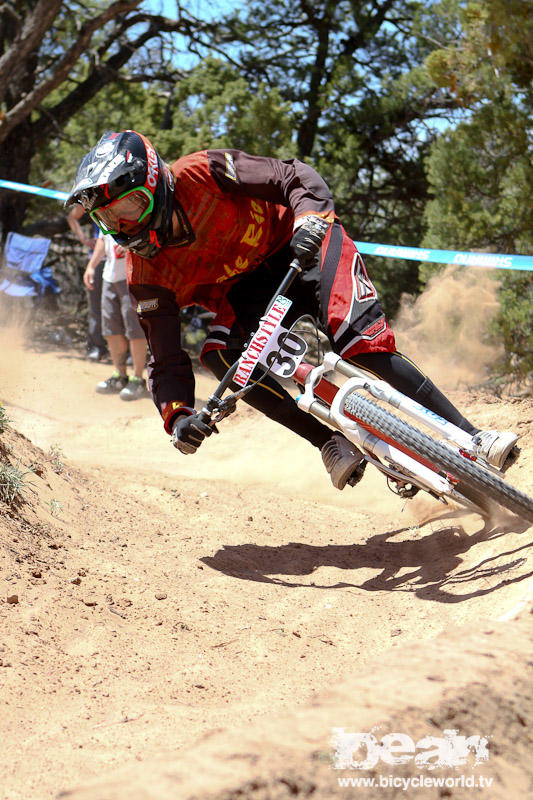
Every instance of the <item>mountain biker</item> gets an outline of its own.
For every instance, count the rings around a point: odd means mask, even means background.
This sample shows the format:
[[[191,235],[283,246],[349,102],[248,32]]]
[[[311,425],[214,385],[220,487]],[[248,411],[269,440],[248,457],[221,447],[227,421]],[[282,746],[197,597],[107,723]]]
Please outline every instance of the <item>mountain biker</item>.
[[[253,156],[234,149],[215,149],[192,153],[167,166],[146,136],[131,130],[106,133],[80,163],[67,206],[79,202],[99,227],[129,251],[128,282],[151,352],[147,373],[152,396],[175,446],[183,453],[193,453],[213,430],[194,411],[194,377],[190,358],[181,346],[179,308],[195,304],[216,313],[202,348],[201,361],[219,380],[238,356],[295,255],[305,270],[287,294],[293,302],[285,323],[289,325],[302,314],[312,314],[327,335],[334,351],[350,362],[371,371],[408,396],[474,436],[478,455],[500,469],[518,438],[513,432],[481,431],[469,422],[415,364],[395,350],[395,340],[359,252],[336,216],[330,189],[314,169],[297,159],[283,160]],[[334,486],[339,489],[359,481],[366,463],[355,445],[297,407],[293,398],[271,376],[265,376],[245,398],[249,404],[319,447]]]

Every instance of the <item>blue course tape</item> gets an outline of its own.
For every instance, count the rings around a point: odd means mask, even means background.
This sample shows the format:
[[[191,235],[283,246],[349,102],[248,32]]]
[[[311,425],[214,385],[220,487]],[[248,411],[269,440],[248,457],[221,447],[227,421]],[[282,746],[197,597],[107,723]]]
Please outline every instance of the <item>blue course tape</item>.
[[[462,251],[435,250],[355,241],[355,245],[362,254],[446,264],[459,264],[467,266],[502,269],[533,270],[533,256],[484,253],[477,253]],[[0,178],[0,189],[5,189],[30,193],[64,201],[69,197],[68,193],[4,180]]]
[[[67,193],[50,189],[23,184],[0,179],[0,188],[16,191],[30,193],[55,199],[65,201],[69,196]]]
[[[533,270],[533,256],[514,255],[458,251],[436,250],[361,242],[355,241],[355,245],[362,254],[446,264],[457,264],[468,266],[502,269]]]

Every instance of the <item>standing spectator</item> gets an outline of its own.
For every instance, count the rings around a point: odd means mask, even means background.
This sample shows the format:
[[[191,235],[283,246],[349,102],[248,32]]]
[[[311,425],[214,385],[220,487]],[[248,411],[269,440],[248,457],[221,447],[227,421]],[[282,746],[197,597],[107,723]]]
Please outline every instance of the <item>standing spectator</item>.
[[[102,285],[102,331],[105,336],[115,371],[108,379],[97,384],[95,388],[97,392],[107,394],[118,394],[122,400],[129,401],[149,396],[143,374],[146,358],[146,340],[128,291],[126,276],[126,257],[124,248],[116,244],[112,236],[100,234],[84,274],[83,280],[88,290],[92,293],[97,291],[94,281],[95,270],[105,254]],[[131,354],[134,375],[127,376],[127,369],[128,347]]]
[[[104,267],[103,260],[95,266],[94,275],[94,291],[87,292],[88,310],[88,330],[86,344],[86,358],[93,361],[100,361],[107,353],[107,348],[105,340],[102,334],[101,320],[102,275]],[[69,226],[82,245],[88,248],[91,255],[99,232],[98,227],[92,222],[94,238],[86,237],[80,221],[85,213],[82,206],[78,205],[72,208],[67,218]]]

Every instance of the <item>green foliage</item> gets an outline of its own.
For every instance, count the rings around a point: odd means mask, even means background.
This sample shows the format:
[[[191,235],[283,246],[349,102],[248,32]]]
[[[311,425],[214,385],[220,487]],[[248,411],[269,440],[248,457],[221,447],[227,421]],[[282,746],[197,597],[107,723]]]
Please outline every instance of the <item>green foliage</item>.
[[[49,457],[52,467],[53,471],[57,474],[61,474],[64,470],[65,467],[63,459],[64,459],[64,455],[60,447],[56,445],[52,445],[49,452]]]
[[[434,83],[451,91],[469,111],[459,126],[443,133],[433,145],[427,163],[430,190],[434,197],[426,206],[427,234],[424,241],[425,246],[516,253],[533,252],[533,208],[529,192],[533,181],[533,145],[531,139],[533,56],[532,50],[533,16],[529,4],[516,0],[486,0],[463,4],[461,11],[462,30],[456,41],[432,53],[426,61],[427,70]],[[505,361],[496,368],[504,373],[524,376],[531,372],[533,365],[532,277],[530,273],[505,273],[501,275],[500,311],[493,329],[504,339]],[[436,270],[426,266],[420,271],[423,282]]]
[[[0,434],[4,432],[6,426],[10,421],[8,417],[4,407],[2,403],[0,403]]]
[[[415,297],[420,293],[421,287],[419,276],[419,263],[412,260],[365,256],[364,260],[378,293],[381,304],[388,318],[392,321],[399,308],[404,293]]]
[[[517,92],[531,98],[531,80],[533,72],[532,47],[533,18],[531,4],[522,0],[474,0],[468,3],[455,3],[461,25],[460,35],[454,42],[432,52],[426,60],[427,71],[436,85],[447,88],[460,98],[463,105],[471,106],[474,101],[486,99],[496,100],[503,95],[516,97]]]
[[[530,201],[530,188],[533,178],[533,149],[528,141],[528,117],[510,102],[482,105],[474,110],[468,121],[442,134],[433,146],[427,162],[428,176],[434,199],[428,202],[425,213],[428,229],[424,246],[465,249],[487,249],[499,252],[527,252],[533,246],[533,207]]]
[[[172,95],[166,97],[152,96],[145,107],[146,117],[143,130],[149,136],[165,158],[171,161],[184,154],[207,148],[232,147],[256,154],[278,156],[282,157],[290,152],[293,127],[288,103],[283,101],[278,88],[270,88],[262,82],[253,89],[236,69],[210,56],[203,61],[175,86]]]
[[[231,146],[253,153],[283,157],[300,156],[314,165],[330,183],[342,221],[353,238],[411,245],[420,245],[427,190],[423,161],[434,133],[420,126],[427,113],[438,114],[442,99],[420,66],[429,49],[427,32],[435,23],[417,0],[397,0],[387,3],[312,0],[304,4],[278,0],[269,4],[248,0],[231,20],[221,20],[218,31],[229,58],[208,56],[174,84],[127,83],[128,73],[117,87],[104,87],[64,129],[64,141],[49,143],[45,163],[35,163],[34,180],[49,179],[55,186],[69,190],[78,160],[105,128],[130,127],[144,131],[168,161],[201,148]],[[387,263],[376,258],[372,275],[391,314],[402,292],[418,291],[415,263]],[[53,108],[77,81],[83,81],[90,66],[82,60],[67,83],[48,102]]]
[[[60,516],[63,510],[63,506],[61,502],[53,498],[48,501],[48,506],[51,516]]]
[[[206,148],[233,147],[253,153],[284,157],[291,153],[292,127],[288,104],[282,101],[278,90],[262,84],[253,91],[235,69],[216,59],[208,58],[191,71],[189,75],[174,86],[172,91],[160,85],[147,86],[123,81],[107,86],[76,115],[66,125],[61,142],[51,140],[43,145],[33,163],[32,180],[40,182],[46,179],[56,187],[69,191],[79,160],[98,140],[105,130],[135,129],[147,135],[165,158],[170,162],[187,153]]]
[[[495,331],[503,338],[505,349],[505,358],[498,370],[501,373],[525,378],[533,374],[533,273],[516,273],[512,272],[501,275],[502,286],[500,292],[500,312],[495,323]]]
[[[20,469],[20,460],[15,466],[8,463],[0,463],[0,500],[12,507],[19,505],[22,501],[25,493],[29,487],[28,483],[25,480],[25,476],[31,473],[27,470],[24,471]]]
[[[278,2],[266,6],[256,0],[249,0],[240,16],[238,32],[243,49],[242,59],[244,71],[253,86],[265,73],[287,101],[291,103],[299,157],[310,160],[327,179],[334,192],[339,213],[355,238],[387,236],[383,241],[419,244],[426,183],[422,163],[431,135],[422,129],[420,123],[441,101],[420,65],[427,52],[428,36],[416,14],[425,4],[401,0],[389,3],[313,1],[304,3]]]

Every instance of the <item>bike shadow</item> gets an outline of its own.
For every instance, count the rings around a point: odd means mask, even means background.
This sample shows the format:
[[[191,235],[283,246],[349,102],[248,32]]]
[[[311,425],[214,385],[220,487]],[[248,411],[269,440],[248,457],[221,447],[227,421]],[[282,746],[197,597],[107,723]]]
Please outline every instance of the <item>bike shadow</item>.
[[[212,556],[206,556],[200,559],[207,566],[234,578],[278,585],[291,588],[306,587],[325,589],[353,588],[368,591],[401,591],[410,592],[423,599],[446,603],[456,603],[491,593],[505,586],[525,580],[533,575],[533,570],[516,576],[511,574],[524,565],[533,546],[531,542],[480,559],[476,564],[461,568],[467,553],[478,544],[501,537],[508,533],[520,533],[527,529],[528,525],[514,518],[505,523],[486,520],[477,531],[468,535],[461,525],[447,525],[420,538],[396,540],[394,538],[414,529],[407,526],[372,536],[360,544],[318,546],[295,542],[274,546],[267,546],[250,543],[224,547]],[[288,579],[311,575],[321,567],[332,567],[348,571],[375,569],[379,573],[361,582],[339,581],[335,583],[323,583]],[[431,522],[457,516],[453,511],[431,518]]]

